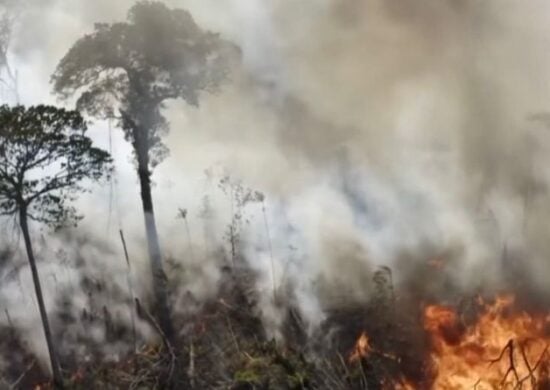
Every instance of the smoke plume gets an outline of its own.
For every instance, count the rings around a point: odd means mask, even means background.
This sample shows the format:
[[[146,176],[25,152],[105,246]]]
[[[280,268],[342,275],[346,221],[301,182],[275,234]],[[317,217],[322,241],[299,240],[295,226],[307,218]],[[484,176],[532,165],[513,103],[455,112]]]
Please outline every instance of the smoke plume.
[[[228,230],[237,236],[242,259],[258,274],[256,287],[266,330],[278,337],[284,309],[274,294],[297,307],[312,333],[335,302],[365,300],[372,288],[372,272],[380,265],[393,267],[397,281],[417,264],[441,258],[452,263],[453,278],[464,287],[501,283],[502,262],[518,262],[529,271],[532,281],[542,287],[550,274],[547,222],[550,218],[549,185],[550,145],[547,108],[550,102],[550,59],[547,39],[549,6],[544,0],[419,0],[413,1],[363,0],[355,1],[320,0],[173,1],[168,5],[187,8],[201,25],[239,44],[243,54],[241,65],[233,71],[230,82],[218,94],[203,94],[199,108],[172,101],[166,111],[172,127],[168,140],[172,156],[154,171],[154,194],[163,249],[172,262],[177,285],[175,311],[184,311],[215,295],[221,276],[220,267],[232,260]],[[47,236],[48,247],[60,247],[84,261],[64,269],[58,255],[44,250],[41,272],[56,274],[57,284],[48,284],[47,299],[53,311],[70,282],[96,275],[110,292],[98,306],[110,305],[128,325],[126,267],[117,229],[127,231],[136,295],[147,295],[147,271],[136,177],[130,159],[130,150],[118,130],[99,122],[92,129],[98,143],[113,152],[117,166],[116,180],[80,202],[86,219],[74,236],[90,235],[92,243],[76,244],[74,239]],[[132,1],[26,1],[19,18],[13,40],[13,62],[19,71],[19,87],[23,102],[52,101],[48,80],[58,60],[81,34],[92,30],[94,22],[122,20]],[[36,341],[33,349],[42,350],[37,314],[27,309],[33,306],[27,269],[21,266],[9,283],[2,283],[0,298],[19,328]],[[71,300],[74,314],[90,304],[85,291],[76,285]],[[179,207],[188,210],[186,219],[177,218]]]

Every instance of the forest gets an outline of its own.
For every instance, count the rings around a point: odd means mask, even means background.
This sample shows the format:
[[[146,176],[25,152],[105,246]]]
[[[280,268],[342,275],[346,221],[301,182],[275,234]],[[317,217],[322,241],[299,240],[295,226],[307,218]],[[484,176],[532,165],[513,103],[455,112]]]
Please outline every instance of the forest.
[[[355,390],[550,389],[550,227],[550,5],[544,0],[352,0],[68,0],[0,0],[0,390],[100,389]]]

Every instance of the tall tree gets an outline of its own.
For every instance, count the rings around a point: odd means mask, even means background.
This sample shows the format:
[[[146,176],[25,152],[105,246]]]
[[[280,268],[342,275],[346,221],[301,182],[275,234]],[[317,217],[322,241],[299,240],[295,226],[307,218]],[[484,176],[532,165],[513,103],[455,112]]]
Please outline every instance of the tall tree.
[[[71,111],[43,105],[26,108],[22,106],[10,107],[4,104],[0,109],[0,215],[16,215],[23,235],[49,354],[54,381],[58,388],[62,387],[62,377],[48,318],[29,230],[29,220],[57,227],[75,223],[81,218],[70,204],[81,193],[87,189],[83,184],[86,179],[97,180],[110,171],[110,157],[106,151],[93,147],[91,139],[86,136],[86,123],[77,111]]]
[[[126,138],[132,145],[136,159],[150,260],[152,271],[155,296],[155,313],[164,332],[172,340],[173,334],[165,275],[163,270],[161,249],[156,224],[151,189],[152,169],[166,157],[168,149],[161,139],[168,132],[168,124],[162,112],[165,102],[171,99],[181,99],[194,106],[198,106],[200,91],[216,91],[228,73],[230,61],[237,52],[235,47],[215,34],[201,29],[186,10],[170,9],[160,2],[140,1],[129,10],[127,22],[108,24],[96,24],[94,32],[84,36],[76,42],[61,61],[52,77],[54,92],[65,98],[77,95],[77,107],[93,115],[105,118],[117,118],[119,127],[123,130]]]

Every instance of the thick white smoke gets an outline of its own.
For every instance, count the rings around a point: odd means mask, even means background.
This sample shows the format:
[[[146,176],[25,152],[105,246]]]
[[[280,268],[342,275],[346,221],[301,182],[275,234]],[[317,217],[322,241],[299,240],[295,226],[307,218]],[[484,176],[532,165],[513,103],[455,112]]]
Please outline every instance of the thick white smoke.
[[[216,95],[204,95],[199,109],[175,102],[169,106],[171,157],[154,171],[154,195],[163,249],[187,270],[183,273],[176,311],[189,304],[184,295],[189,290],[199,301],[215,294],[224,257],[213,249],[222,244],[230,257],[225,233],[237,209],[231,185],[225,185],[225,193],[218,189],[218,181],[226,175],[267,196],[265,202],[251,202],[243,208],[250,221],[242,225],[240,241],[248,263],[259,272],[258,286],[266,327],[275,335],[284,315],[280,305],[273,302],[273,288],[297,305],[312,330],[324,319],[324,310],[336,299],[364,300],[371,287],[371,271],[380,264],[395,266],[402,253],[410,253],[410,261],[424,262],[447,253],[453,253],[455,278],[466,286],[498,281],[503,252],[512,253],[531,270],[535,282],[543,284],[549,275],[547,228],[550,212],[547,192],[550,138],[542,113],[550,106],[550,46],[546,40],[550,7],[544,0],[438,0],[394,1],[382,0],[336,1],[250,0],[240,1],[173,0],[169,5],[188,8],[200,24],[235,41],[243,50],[243,67],[234,71],[231,82]],[[132,1],[28,2],[14,43],[16,64],[20,70],[20,88],[25,104],[50,99],[47,81],[58,60],[79,36],[92,29],[93,22],[121,20]],[[118,178],[114,193],[105,187],[81,203],[87,218],[82,227],[114,249],[113,260],[101,264],[123,282],[125,271],[117,233],[118,223],[127,230],[137,278],[146,279],[145,251],[137,185],[130,159],[130,149],[115,128],[109,141],[107,124],[98,124],[93,131],[101,145],[111,148],[117,160]],[[191,241],[190,245],[183,220],[175,218],[180,207],[187,208]],[[20,293],[9,284],[0,291],[3,297]],[[33,320],[23,318],[28,329]]]

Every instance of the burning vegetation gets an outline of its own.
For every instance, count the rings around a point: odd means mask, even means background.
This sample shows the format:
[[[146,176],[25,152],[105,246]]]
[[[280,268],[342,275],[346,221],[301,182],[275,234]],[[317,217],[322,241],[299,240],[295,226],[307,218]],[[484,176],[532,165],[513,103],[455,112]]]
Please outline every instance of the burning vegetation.
[[[398,278],[389,267],[382,267],[371,275],[373,289],[368,300],[360,302],[338,302],[326,307],[327,317],[318,330],[310,334],[298,309],[293,306],[292,290],[280,287],[274,298],[282,311],[281,338],[275,339],[267,333],[262,316],[263,307],[255,286],[259,275],[248,268],[237,254],[235,265],[224,266],[219,292],[192,314],[179,314],[174,317],[175,327],[181,330],[175,340],[167,339],[151,314],[136,300],[133,307],[138,320],[146,321],[158,337],[146,338],[116,321],[108,308],[83,313],[80,319],[69,318],[61,309],[52,319],[58,330],[76,321],[85,327],[100,324],[110,336],[113,343],[122,342],[129,348],[116,358],[107,355],[90,340],[86,359],[75,350],[63,349],[60,360],[66,387],[73,389],[154,389],[177,388],[210,389],[404,389],[408,390],[425,389],[547,389],[550,384],[550,312],[546,295],[519,284],[503,293],[501,288],[480,288],[475,293],[447,284],[448,271],[444,262],[436,268],[430,263]],[[55,388],[15,328],[7,329],[0,348],[11,351],[12,358],[3,380],[13,388],[46,390]],[[437,283],[418,288],[419,272]],[[98,295],[104,287],[83,280]]]
[[[379,315],[375,317],[373,312],[348,354],[348,364],[352,367],[358,367],[364,385],[370,388],[435,389],[547,389],[550,384],[549,380],[550,312],[545,294],[528,288],[524,287],[507,290],[482,288],[474,294],[458,289],[436,294],[428,289],[421,291],[416,288],[414,302],[410,300],[411,291],[402,291],[390,304],[382,305],[377,304]],[[438,266],[429,273],[431,279],[444,279],[445,269]],[[390,319],[386,326],[380,327],[378,321],[386,322]],[[518,272],[516,281],[522,278]],[[383,274],[389,275],[386,269]]]
[[[421,319],[428,343],[425,377],[419,382],[405,378],[394,383],[399,388],[463,389],[469,388],[482,389],[546,389],[550,385],[549,378],[550,315],[543,311],[528,312],[518,305],[513,295],[500,295],[487,301],[479,296],[472,300],[472,306],[466,311],[450,306],[434,304],[425,305]],[[400,362],[400,356],[389,355],[372,347],[368,334],[364,331],[357,341],[349,358],[349,364],[364,364],[375,355]]]
[[[13,95],[0,109],[0,390],[124,390],[307,390],[550,390],[550,302],[547,222],[550,218],[550,158],[549,115],[538,102],[550,100],[550,61],[535,52],[549,49],[541,31],[549,24],[518,0],[430,0],[225,1],[207,0],[185,2],[198,13],[170,7],[182,1],[120,0],[128,13],[115,17],[98,1],[24,1],[41,23],[24,23],[30,31],[11,30],[28,9],[11,0],[0,2],[0,96]],[[41,104],[19,105],[18,74],[8,64],[10,58],[51,66],[50,91],[69,109]],[[65,16],[71,29],[65,34],[40,34],[39,26],[66,22]],[[228,30],[218,34],[214,14],[231,15]],[[40,56],[40,43],[55,52],[57,64]],[[52,24],[42,23],[45,3],[53,9]],[[13,32],[22,36],[12,54],[9,42]],[[75,28],[103,12],[100,23]],[[20,231],[24,240],[8,238],[10,230]],[[71,16],[83,4],[88,15]],[[45,70],[37,69],[30,79],[34,83]]]
[[[432,305],[426,307],[424,313],[424,326],[430,336],[432,347],[431,356],[437,371],[437,375],[433,385],[437,388],[446,389],[473,387],[480,389],[505,388],[547,388],[549,384],[549,359],[548,350],[550,338],[550,314],[542,312],[529,313],[516,304],[514,295],[497,296],[492,302],[486,302],[479,296],[474,303],[477,314],[474,319],[467,321],[460,318],[460,314],[448,307]]]

